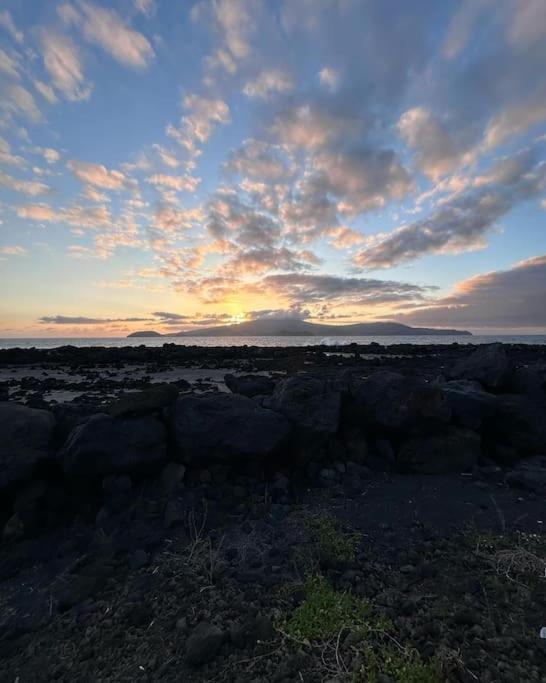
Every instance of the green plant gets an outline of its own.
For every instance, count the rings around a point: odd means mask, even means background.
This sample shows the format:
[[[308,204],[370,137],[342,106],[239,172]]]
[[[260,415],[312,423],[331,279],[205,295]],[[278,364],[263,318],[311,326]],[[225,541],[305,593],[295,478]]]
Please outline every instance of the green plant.
[[[327,514],[320,514],[322,515],[310,516],[305,520],[312,540],[316,545],[321,556],[325,559],[331,562],[351,562],[355,560],[356,556],[356,552],[360,544],[362,536],[359,532],[347,533],[342,530],[340,522],[337,518]]]
[[[396,645],[390,645],[377,646],[367,646],[361,654],[363,662],[358,671],[353,677],[354,683],[375,683],[380,680],[380,675],[386,675],[396,683],[442,683],[443,679],[440,675],[437,664],[433,662],[424,662],[416,650]]]
[[[344,628],[357,629],[365,629],[372,615],[372,609],[369,602],[346,592],[338,592],[323,578],[318,575],[308,580],[306,587],[306,595],[305,599],[288,618],[284,624],[283,630],[288,636],[297,640],[309,643],[325,640],[335,636]]]

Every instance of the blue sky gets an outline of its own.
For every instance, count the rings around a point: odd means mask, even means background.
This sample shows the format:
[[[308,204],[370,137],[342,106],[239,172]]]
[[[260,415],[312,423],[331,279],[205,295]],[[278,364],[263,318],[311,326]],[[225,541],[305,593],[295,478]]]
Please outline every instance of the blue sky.
[[[139,328],[167,331],[266,316],[293,316],[332,322],[390,319],[432,326],[455,326],[478,330],[546,331],[546,3],[542,0],[414,0],[187,0],[45,1],[5,0],[0,4],[0,211],[0,336],[118,336]]]

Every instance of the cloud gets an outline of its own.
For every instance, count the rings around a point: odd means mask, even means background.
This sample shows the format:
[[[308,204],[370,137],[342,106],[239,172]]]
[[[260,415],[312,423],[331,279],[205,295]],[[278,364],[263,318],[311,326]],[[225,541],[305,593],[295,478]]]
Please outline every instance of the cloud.
[[[332,91],[336,90],[340,84],[341,80],[341,76],[337,70],[331,67],[324,67],[318,72],[318,77],[321,84],[327,88]]]
[[[115,10],[100,7],[90,2],[80,1],[78,5],[79,11],[70,5],[62,5],[59,11],[61,17],[67,24],[74,24],[80,27],[86,40],[91,43],[96,44],[122,64],[135,68],[143,69],[147,67],[154,56],[154,51],[151,45],[144,35],[127,26]],[[148,7],[152,6],[147,2]]]
[[[12,78],[17,79],[19,78],[19,69],[20,67],[17,61],[7,54],[4,50],[0,49],[0,71]]]
[[[27,254],[27,250],[21,246],[4,246],[0,248],[0,255],[9,256],[9,255],[18,256],[23,256]]]
[[[191,316],[184,315],[168,312],[161,311],[157,311],[150,314],[162,320],[162,322],[177,321],[188,320]]]
[[[454,170],[461,159],[461,151],[431,112],[422,107],[416,107],[405,112],[398,121],[398,129],[402,137],[411,148],[416,151],[417,164],[431,179],[436,180]]]
[[[46,204],[29,204],[16,207],[16,212],[19,217],[39,222],[64,222],[75,227],[84,228],[110,228],[112,223],[112,218],[107,207],[103,206],[85,207],[77,204],[64,208],[56,209]]]
[[[19,30],[17,28],[9,11],[8,10],[4,10],[0,12],[0,26],[7,30],[14,40],[19,43],[22,43],[24,39],[23,33]]]
[[[88,99],[91,93],[92,85],[86,82],[78,49],[74,42],[67,36],[50,29],[42,29],[40,33],[42,53],[45,68],[51,77],[55,87],[70,101],[80,101]]]
[[[74,160],[68,160],[67,166],[78,180],[85,184],[90,185],[107,190],[119,190],[123,188],[131,187],[135,184],[121,172],[116,170],[109,170],[104,165]]]
[[[474,178],[469,189],[461,192],[443,202],[426,218],[398,228],[390,233],[371,239],[368,246],[355,255],[355,265],[369,269],[391,267],[420,257],[428,253],[456,253],[484,247],[486,235],[513,206],[537,195],[542,189],[546,181],[546,163],[536,161],[536,154],[531,150],[525,150],[517,156],[505,159],[492,166],[488,173]]]
[[[155,13],[157,9],[155,0],[133,0],[134,5],[136,10],[141,13],[147,16],[151,16]]]
[[[58,99],[53,88],[49,85],[36,78],[33,81],[33,85],[43,98],[47,100],[50,104],[54,104],[58,102]]]
[[[546,4],[541,0],[521,0],[518,2],[514,3],[515,11],[509,26],[508,36],[511,43],[517,46],[527,47],[531,44],[542,43],[546,40]]]
[[[342,214],[354,215],[367,211],[384,207],[389,201],[402,199],[414,188],[414,182],[409,173],[402,165],[393,150],[376,150],[364,148],[353,148],[346,151],[325,151],[316,156],[314,165],[324,184],[324,191],[339,199],[338,209]]]
[[[61,156],[59,151],[55,149],[47,147],[37,147],[33,148],[34,153],[40,154],[44,158],[47,163],[51,165],[56,163],[60,160]]]
[[[26,165],[25,159],[17,155],[12,154],[10,145],[4,138],[0,137],[0,164],[6,165],[10,165],[22,168]]]
[[[234,72],[237,68],[238,63],[248,58],[251,53],[251,39],[256,30],[259,23],[263,5],[261,0],[218,0],[213,3],[202,0],[193,7],[190,15],[193,21],[206,23],[216,32],[219,37],[221,45],[216,52],[214,62],[209,61],[209,66],[225,68],[228,72]]]
[[[0,105],[4,109],[13,114],[21,114],[34,123],[38,123],[42,120],[42,116],[31,93],[22,86],[18,84],[10,84],[4,88],[4,98]]]
[[[255,79],[247,82],[243,89],[244,94],[248,97],[266,100],[276,93],[286,93],[293,89],[294,85],[290,76],[285,72],[277,68],[263,70]]]
[[[42,194],[46,194],[50,192],[50,187],[42,182],[30,180],[19,179],[15,178],[4,172],[0,171],[0,185],[1,185],[13,191],[21,193],[30,196],[37,196]]]
[[[517,103],[508,107],[494,116],[489,122],[485,131],[483,144],[486,149],[492,149],[500,145],[510,138],[523,134],[529,129],[537,125],[546,120],[546,89],[537,97],[533,97],[531,100]]]
[[[540,255],[517,263],[509,269],[496,271],[472,277],[459,283],[450,295],[435,300],[432,305],[421,307],[403,316],[407,321],[420,324],[453,325],[481,328],[491,328],[546,327],[546,308],[544,304],[544,294],[546,290],[546,255]]]
[[[346,277],[324,274],[291,274],[269,275],[262,280],[261,285],[272,291],[276,291],[294,304],[308,305],[312,304],[336,301],[344,304],[369,305],[379,305],[387,303],[421,300],[430,294],[430,288],[408,283],[385,280],[351,277]]]
[[[176,176],[158,173],[150,176],[146,179],[147,182],[155,186],[165,187],[174,190],[180,191],[195,192],[200,182],[200,178],[185,175],[183,176]]]
[[[444,55],[449,59],[453,59],[464,50],[478,21],[485,11],[493,4],[495,0],[462,0],[459,7],[452,18],[449,25],[443,48]]]
[[[245,141],[241,147],[229,154],[223,169],[232,173],[237,173],[250,179],[276,182],[290,178],[291,171],[286,159],[282,157],[277,148],[266,143],[254,139],[250,139]]]
[[[192,154],[199,154],[198,146],[204,144],[209,138],[217,125],[224,125],[230,122],[230,111],[228,105],[221,99],[209,98],[195,94],[191,94],[184,97],[182,105],[189,113],[182,118],[180,129],[169,124],[166,133]]]
[[[147,322],[151,320],[150,318],[137,317],[115,318],[94,318],[82,316],[72,316],[56,315],[54,316],[42,316],[38,322],[43,323],[59,325],[99,325],[120,322]]]
[[[343,137],[352,137],[362,128],[363,124],[354,111],[337,111],[325,105],[316,103],[293,103],[285,106],[278,112],[271,127],[271,132],[282,144],[308,150],[315,150],[334,142]]]

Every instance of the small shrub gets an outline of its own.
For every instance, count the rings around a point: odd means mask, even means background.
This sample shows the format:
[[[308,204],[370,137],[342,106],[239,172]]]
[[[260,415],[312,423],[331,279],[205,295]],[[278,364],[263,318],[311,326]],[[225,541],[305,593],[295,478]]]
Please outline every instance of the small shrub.
[[[356,558],[356,553],[361,541],[361,534],[357,533],[344,533],[338,519],[330,515],[322,514],[323,515],[310,516],[306,521],[312,541],[317,545],[320,555],[329,562],[353,562]]]
[[[375,683],[380,680],[380,676],[387,676],[395,683],[441,683],[444,679],[440,676],[436,662],[424,662],[416,650],[409,648],[400,648],[388,645],[383,647],[366,647],[362,653],[363,663],[353,678],[354,683]]]
[[[328,639],[337,635],[343,628],[358,629],[365,629],[372,615],[372,608],[367,601],[345,592],[337,592],[323,577],[313,577],[307,582],[305,599],[288,618],[285,622],[283,629],[287,635],[297,640],[309,643]]]

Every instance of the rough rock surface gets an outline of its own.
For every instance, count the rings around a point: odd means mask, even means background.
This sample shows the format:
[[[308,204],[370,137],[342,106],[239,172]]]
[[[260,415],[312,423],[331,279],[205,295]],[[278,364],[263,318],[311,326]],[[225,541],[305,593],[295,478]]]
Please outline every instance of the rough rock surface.
[[[0,491],[13,484],[30,476],[38,462],[48,459],[48,448],[51,442],[55,425],[55,418],[50,412],[31,408],[13,403],[1,402],[0,410]]]
[[[90,418],[82,425],[76,428],[69,437],[62,451],[63,469],[68,476],[79,479],[87,477],[94,478],[103,477],[114,472],[141,472],[152,466],[156,466],[166,459],[166,428],[156,417],[127,418],[119,419],[100,413]]]
[[[433,474],[455,472],[462,472],[470,470],[476,463],[480,454],[480,437],[472,431],[458,428],[450,428],[445,433],[410,439],[402,447],[398,456],[398,461],[401,466],[415,472],[426,474]]]
[[[449,374],[452,379],[459,379],[474,380],[480,382],[486,389],[494,391],[500,390],[509,380],[511,372],[511,365],[508,357],[501,345],[494,344],[477,350],[469,356],[460,360],[453,368]]]
[[[262,395],[269,395],[274,391],[275,383],[271,378],[264,375],[239,375],[227,374],[224,378],[224,382],[231,392],[252,398],[252,397]]]
[[[450,410],[445,398],[442,387],[439,383],[426,382],[422,377],[409,377],[390,371],[379,371],[363,379],[355,379],[351,386],[351,395],[355,408],[355,417],[381,429],[390,430],[401,430],[433,424],[443,424],[449,422]]]
[[[172,409],[172,427],[177,456],[182,462],[192,463],[213,461],[262,460],[269,458],[278,453],[288,438],[290,426],[286,418],[272,411],[258,406],[253,400],[243,396],[218,393],[199,394],[179,397]]]
[[[265,405],[287,417],[296,427],[307,435],[322,436],[327,436],[335,434],[339,428],[341,404],[341,394],[328,379],[302,376],[294,376],[283,381],[277,386],[271,398]]]

